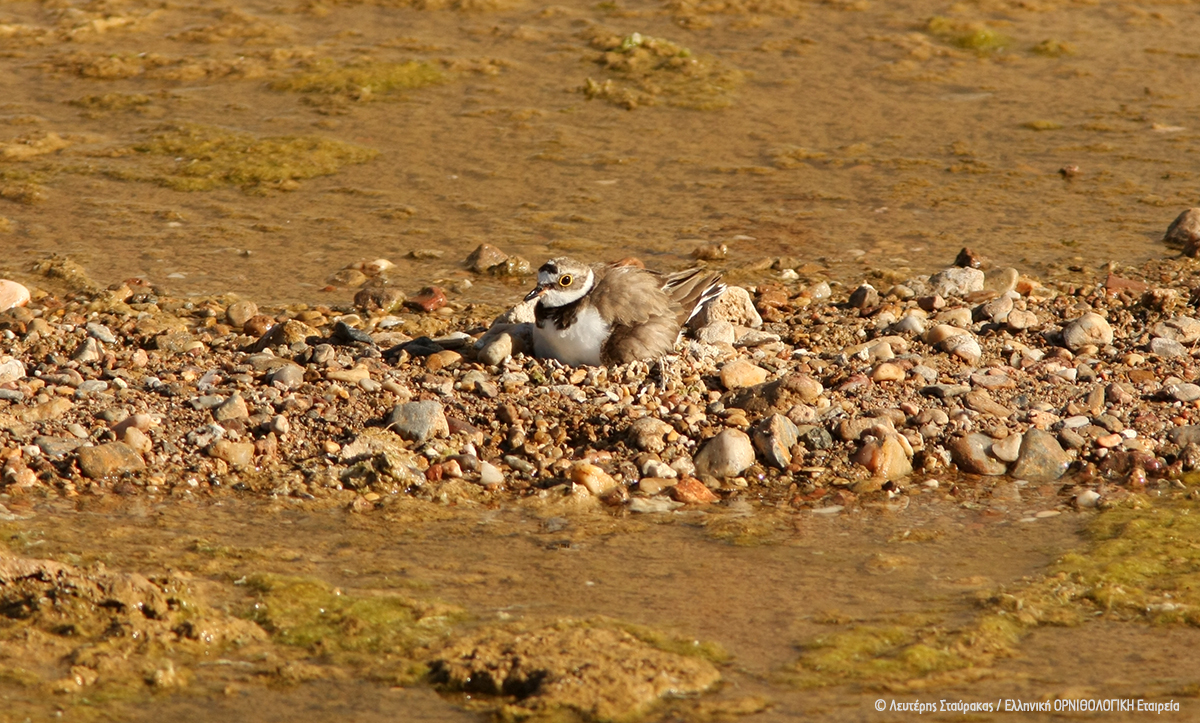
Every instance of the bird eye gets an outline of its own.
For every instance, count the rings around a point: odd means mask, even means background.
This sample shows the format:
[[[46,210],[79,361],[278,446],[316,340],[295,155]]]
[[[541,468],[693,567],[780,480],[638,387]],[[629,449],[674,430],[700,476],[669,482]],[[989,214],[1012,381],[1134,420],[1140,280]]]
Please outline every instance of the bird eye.
[[[563,287],[568,287],[572,284],[573,280],[572,275],[562,275],[559,280],[559,285]]]

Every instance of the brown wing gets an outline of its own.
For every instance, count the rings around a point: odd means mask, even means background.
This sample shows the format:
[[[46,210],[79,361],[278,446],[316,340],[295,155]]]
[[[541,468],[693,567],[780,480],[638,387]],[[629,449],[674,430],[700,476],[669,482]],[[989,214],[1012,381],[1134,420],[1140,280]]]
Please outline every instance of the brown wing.
[[[720,283],[722,277],[720,273],[707,273],[701,266],[667,275],[661,289],[680,307],[678,322],[681,327],[687,322],[698,306],[720,294],[724,289],[724,285]]]
[[[662,290],[661,280],[654,274],[638,267],[624,266],[608,269],[598,276],[589,298],[604,319],[608,319],[613,326],[634,326],[646,323],[654,318],[662,316],[677,316],[678,306],[674,300]]]

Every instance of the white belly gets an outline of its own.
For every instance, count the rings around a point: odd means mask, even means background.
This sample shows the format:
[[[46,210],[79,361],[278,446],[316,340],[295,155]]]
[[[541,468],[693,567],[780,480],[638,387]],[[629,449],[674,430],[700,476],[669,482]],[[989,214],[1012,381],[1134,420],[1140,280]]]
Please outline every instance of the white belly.
[[[601,347],[609,334],[609,325],[603,320],[594,308],[589,307],[582,310],[571,325],[566,330],[558,330],[551,319],[547,319],[541,327],[535,325],[533,332],[534,348],[535,355],[540,358],[554,358],[565,364],[573,366],[584,365],[601,366],[600,353]]]

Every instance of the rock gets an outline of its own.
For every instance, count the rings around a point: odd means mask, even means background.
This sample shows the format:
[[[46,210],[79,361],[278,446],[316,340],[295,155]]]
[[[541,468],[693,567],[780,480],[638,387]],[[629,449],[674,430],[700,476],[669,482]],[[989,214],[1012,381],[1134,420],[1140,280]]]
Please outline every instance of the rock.
[[[728,246],[725,244],[712,244],[700,245],[693,249],[691,253],[692,257],[699,260],[712,261],[722,260],[726,258],[728,251]]]
[[[113,344],[117,343],[117,339],[113,332],[105,325],[94,322],[89,322],[85,327],[89,336],[105,344]]]
[[[281,386],[285,389],[289,390],[296,389],[304,383],[304,369],[298,365],[289,361],[277,368],[267,376],[268,383],[274,386]]]
[[[722,343],[733,344],[736,340],[736,332],[734,327],[730,322],[722,320],[718,320],[700,328],[695,333],[695,338],[699,341],[706,344],[713,344]]]
[[[31,297],[28,289],[20,283],[5,279],[0,279],[0,312],[8,311],[10,309],[20,307],[27,305]]]
[[[1094,508],[1098,506],[1101,496],[1093,490],[1084,490],[1076,495],[1075,500],[1076,506],[1083,509]]]
[[[897,480],[911,475],[913,471],[908,451],[898,435],[891,434],[881,439],[871,439],[862,446],[852,459],[855,463],[863,465],[875,477],[885,480]]]
[[[906,377],[906,372],[903,366],[899,364],[890,362],[885,362],[876,366],[872,371],[870,376],[873,382],[896,382],[903,381]]]
[[[983,289],[996,292],[998,295],[1003,296],[1014,290],[1019,279],[1019,272],[1013,268],[1003,268],[999,269],[995,269],[985,272],[983,284]]]
[[[393,429],[403,438],[421,445],[435,437],[449,437],[449,426],[441,404],[435,401],[420,401],[395,405],[389,417],[388,428]]]
[[[973,319],[971,309],[962,306],[943,311],[935,316],[934,321],[940,324],[945,324],[960,328],[966,328],[971,325]]]
[[[720,371],[721,384],[728,390],[740,389],[764,383],[768,377],[768,372],[749,361],[742,359],[738,359],[725,364]]]
[[[83,445],[83,440],[76,438],[68,438],[45,436],[38,436],[32,442],[40,449],[41,453],[50,458],[55,459],[61,458],[77,449]]]
[[[958,267],[975,268],[980,268],[984,262],[983,258],[974,250],[968,247],[963,247],[955,258],[954,266]]]
[[[226,319],[230,326],[237,329],[241,329],[253,318],[258,315],[258,306],[252,301],[243,300],[232,303],[226,309]]]
[[[726,407],[736,407],[755,414],[764,414],[770,411],[783,412],[789,410],[796,404],[815,404],[824,390],[820,382],[806,374],[791,374],[785,377],[762,384],[726,393],[722,400]]]
[[[851,308],[862,310],[873,308],[879,305],[880,299],[879,293],[874,287],[869,284],[862,284],[851,293],[848,303]]]
[[[491,244],[482,243],[466,258],[465,263],[468,269],[476,273],[484,273],[493,267],[503,264],[508,258],[507,254]]]
[[[1012,297],[1005,295],[987,302],[981,305],[978,309],[978,318],[999,324],[1005,322],[1015,306]]]
[[[511,324],[503,323],[496,323],[473,345],[477,351],[476,359],[479,363],[489,366],[498,366],[512,356],[519,353],[531,353],[533,348],[532,337],[532,324],[528,323]]]
[[[817,451],[827,449],[833,446],[833,439],[829,431],[822,427],[815,426],[811,426],[806,429],[800,429],[799,438],[806,448],[810,450]]]
[[[970,334],[967,330],[947,324],[938,324],[930,329],[922,335],[922,341],[932,346],[937,346],[949,339],[956,336],[966,335]]]
[[[406,300],[406,295],[398,288],[382,284],[374,283],[356,292],[353,302],[355,307],[365,312],[377,312],[387,314],[397,311],[402,308]]]
[[[1019,457],[1012,471],[1012,476],[1036,482],[1044,482],[1056,480],[1064,474],[1069,466],[1070,459],[1053,435],[1046,431],[1035,428],[1031,428],[1024,434]]]
[[[76,350],[72,356],[73,360],[81,364],[93,364],[103,359],[103,353],[97,340],[92,337],[88,337]]]
[[[923,335],[926,331],[926,323],[924,319],[914,314],[909,314],[902,318],[890,327],[893,332],[898,334]]]
[[[1006,318],[1005,322],[1007,329],[1013,332],[1017,332],[1036,327],[1040,323],[1037,316],[1034,312],[1026,310],[1012,310]]]
[[[1193,344],[1200,340],[1200,320],[1185,316],[1176,316],[1154,326],[1151,333],[1155,336],[1173,340],[1182,344]]]
[[[947,445],[954,461],[961,471],[974,474],[989,475],[1003,475],[1007,470],[1007,465],[990,454],[993,443],[992,439],[985,435],[977,433],[972,433],[955,437]]]
[[[968,364],[973,366],[978,364],[982,355],[982,348],[972,335],[961,335],[948,338],[939,345],[941,349],[952,356],[956,357]]]
[[[125,430],[121,440],[137,452],[142,455],[149,453],[153,447],[153,442],[143,431],[135,427],[130,427]]]
[[[489,275],[504,277],[516,277],[527,276],[533,273],[533,268],[529,261],[519,256],[513,256],[509,257],[502,263],[492,267],[488,270]]]
[[[920,390],[921,394],[941,399],[947,399],[966,394],[971,391],[971,387],[966,384],[935,384],[924,387]]]
[[[939,272],[930,277],[929,283],[934,293],[944,297],[953,296],[962,297],[974,292],[983,290],[985,276],[984,272],[974,268],[952,267]]]
[[[444,291],[440,287],[434,286],[424,288],[415,296],[405,301],[405,306],[428,313],[435,311],[445,306],[448,301]]]
[[[334,273],[328,278],[327,283],[348,288],[356,288],[366,283],[368,279],[367,275],[358,269],[350,268],[343,268]]]
[[[585,462],[578,462],[571,466],[570,478],[573,483],[585,486],[591,494],[598,497],[605,495],[619,486],[617,481],[598,466]]]
[[[253,459],[255,448],[253,442],[235,442],[227,439],[223,439],[213,443],[207,450],[209,456],[224,461],[235,469],[240,470],[250,468],[253,464]]]
[[[735,477],[753,464],[755,459],[754,449],[750,439],[745,433],[735,429],[725,429],[707,442],[695,459],[697,474],[720,478]]]
[[[963,403],[969,408],[980,413],[994,416],[1003,419],[1008,417],[1014,413],[1014,410],[996,402],[991,397],[986,391],[980,390],[974,390],[963,395]]]
[[[92,447],[83,447],[78,450],[78,461],[81,472],[88,478],[98,479],[144,469],[145,463],[141,456],[132,448],[121,442],[112,442]]]
[[[645,461],[642,465],[640,470],[643,478],[656,478],[669,480],[678,477],[679,473],[664,462],[660,460],[651,458]]]
[[[758,423],[752,430],[754,444],[761,454],[765,463],[781,469],[786,469],[792,460],[791,449],[798,441],[798,427],[789,419],[779,414],[774,414]]]
[[[245,401],[240,394],[236,392],[219,405],[213,409],[213,416],[215,421],[222,422],[234,419],[248,418],[249,412]]]
[[[282,323],[278,323],[273,326],[264,334],[248,350],[252,352],[258,352],[269,347],[284,346],[289,347],[294,344],[320,335],[318,331],[309,325],[294,319],[290,319]]]
[[[726,321],[734,325],[758,328],[763,324],[762,319],[755,308],[751,296],[746,289],[735,286],[729,286],[718,296],[703,307],[689,322],[689,328],[698,329],[717,321]]]
[[[686,477],[669,488],[669,494],[675,501],[685,504],[708,504],[718,501],[719,497],[697,479],[690,477]]]
[[[1200,253],[1200,208],[1190,208],[1180,213],[1168,228],[1162,242],[1172,245],[1181,246],[1185,255],[1195,257]],[[0,304],[0,309],[4,308]]]
[[[635,497],[630,500],[628,504],[628,508],[631,512],[640,514],[659,513],[665,513],[670,512],[683,506],[683,503],[677,502],[668,498],[659,496],[650,498],[642,497]]]
[[[1188,355],[1187,349],[1179,342],[1168,338],[1156,337],[1151,340],[1148,346],[1149,352],[1163,358],[1173,358],[1184,357]]]
[[[482,460],[479,464],[479,473],[480,475],[479,484],[485,487],[493,487],[498,486],[504,483],[504,475],[496,466]]]
[[[1064,345],[1072,351],[1076,351],[1086,345],[1105,346],[1111,344],[1114,338],[1112,329],[1108,321],[1098,314],[1093,312],[1089,312],[1065,325],[1062,333]]]
[[[628,439],[631,446],[637,449],[656,453],[662,451],[665,447],[664,437],[673,431],[672,427],[663,421],[653,417],[643,417],[634,421],[628,431]]]
[[[26,376],[26,368],[23,362],[11,356],[2,356],[0,359],[0,384],[12,382],[22,379]]]
[[[1007,463],[1015,462],[1018,458],[1023,437],[1023,434],[1012,434],[1000,440],[993,442],[991,449],[991,453],[998,459]]]
[[[1166,386],[1162,391],[1168,398],[1185,403],[1191,402],[1200,399],[1200,385],[1192,383],[1180,383]]]
[[[1168,431],[1167,435],[1172,444],[1182,447],[1192,444],[1200,444],[1200,425],[1188,425],[1175,427]]]

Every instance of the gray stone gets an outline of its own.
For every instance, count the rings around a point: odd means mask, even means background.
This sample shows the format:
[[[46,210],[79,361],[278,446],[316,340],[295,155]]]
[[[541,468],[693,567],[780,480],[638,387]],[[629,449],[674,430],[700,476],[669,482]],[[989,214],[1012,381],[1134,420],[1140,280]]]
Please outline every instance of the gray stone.
[[[121,442],[114,442],[92,447],[83,447],[78,450],[78,461],[81,472],[86,476],[93,479],[99,479],[124,473],[144,469],[145,463],[141,456],[131,447]]]
[[[791,449],[798,441],[798,427],[788,418],[778,414],[774,414],[756,425],[753,430],[753,441],[766,463],[784,470],[792,461]]]
[[[78,385],[75,392],[79,396],[103,392],[108,390],[108,383],[102,380],[87,380]]]
[[[965,394],[971,391],[970,385],[964,384],[937,384],[924,387],[920,390],[921,394],[941,399],[946,399],[951,398]]]
[[[245,418],[249,416],[248,408],[245,401],[239,393],[235,393],[213,409],[213,416],[215,421],[220,422],[235,419]]]
[[[1167,435],[1171,442],[1179,447],[1183,447],[1189,444],[1200,444],[1200,425],[1187,425],[1176,427],[1168,431]]]
[[[958,358],[970,365],[977,365],[982,355],[982,350],[980,345],[973,336],[964,334],[946,339],[939,345],[941,349],[950,355]]]
[[[1149,352],[1163,358],[1175,358],[1187,356],[1187,349],[1179,342],[1172,339],[1160,337],[1156,337],[1151,340],[1148,346]]]
[[[449,426],[441,404],[435,401],[420,401],[396,405],[390,414],[388,427],[394,430],[404,439],[422,444],[435,437],[449,437]]]
[[[496,266],[503,264],[508,258],[507,254],[491,244],[482,243],[466,258],[465,262],[468,269],[477,273],[484,273]]]
[[[1003,475],[1007,470],[1007,464],[991,455],[993,439],[977,432],[965,435],[953,438],[948,445],[953,461],[962,471],[975,474],[988,475]]]
[[[833,438],[829,431],[823,427],[817,426],[809,426],[805,428],[798,428],[798,437],[801,443],[810,450],[816,451],[831,448],[834,442]]]
[[[722,320],[718,320],[698,329],[695,333],[696,340],[706,344],[726,343],[733,344],[736,339],[736,332],[733,326],[730,322]]]
[[[925,333],[926,329],[926,324],[925,320],[913,314],[905,316],[895,323],[891,325],[890,330],[895,333],[913,335],[920,335]]]
[[[1189,208],[1178,215],[1168,228],[1164,236],[1163,241],[1168,244],[1182,246],[1184,254],[1190,256],[1196,256],[1200,248],[1200,208]]]
[[[656,496],[654,497],[635,497],[629,500],[628,504],[628,508],[631,512],[644,514],[657,513],[667,513],[684,506],[684,503],[678,502],[663,496]]]
[[[704,447],[695,458],[697,474],[720,478],[735,477],[753,464],[755,459],[754,449],[751,440],[745,433],[735,429],[725,429],[707,442]]]
[[[79,448],[83,443],[82,439],[44,436],[39,436],[32,441],[46,456],[55,459],[60,458]]]
[[[1036,482],[1044,482],[1056,480],[1065,473],[1070,464],[1070,459],[1053,435],[1046,431],[1031,427],[1024,435],[1019,458],[1011,471],[1014,477],[1021,478]]]
[[[296,389],[304,383],[304,369],[292,362],[287,362],[277,368],[267,376],[269,384],[276,386],[280,386],[288,390]]]
[[[1182,383],[1178,384],[1169,385],[1163,389],[1164,394],[1173,400],[1186,403],[1200,399],[1200,385],[1192,383]]]
[[[103,353],[97,341],[94,337],[89,336],[76,350],[71,358],[81,364],[91,364],[100,361],[103,357]]]
[[[848,303],[851,308],[862,310],[878,306],[880,301],[880,296],[877,290],[869,284],[862,284],[851,293]]]
[[[1113,331],[1108,321],[1098,314],[1093,312],[1089,312],[1065,325],[1062,333],[1064,345],[1070,350],[1075,351],[1086,345],[1105,346],[1111,344],[1113,340]]]
[[[929,280],[933,293],[944,297],[953,296],[961,297],[980,290],[984,289],[985,273],[979,269],[959,267],[952,267],[932,275]]]
[[[1174,340],[1182,344],[1192,344],[1200,340],[1200,320],[1185,316],[1177,316],[1153,326],[1152,334],[1157,337],[1161,337]]]
[[[106,344],[115,344],[117,339],[113,332],[107,326],[94,322],[88,322],[85,327],[89,336],[98,340]]]
[[[643,417],[633,422],[628,431],[628,438],[630,445],[640,450],[652,452],[661,452],[665,447],[664,437],[674,430],[671,426],[659,419],[652,417]]]

